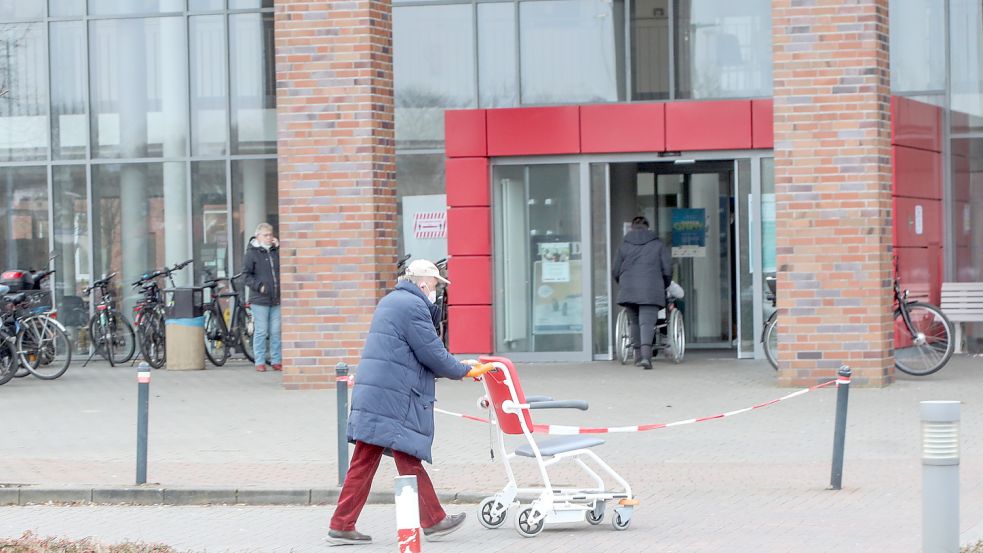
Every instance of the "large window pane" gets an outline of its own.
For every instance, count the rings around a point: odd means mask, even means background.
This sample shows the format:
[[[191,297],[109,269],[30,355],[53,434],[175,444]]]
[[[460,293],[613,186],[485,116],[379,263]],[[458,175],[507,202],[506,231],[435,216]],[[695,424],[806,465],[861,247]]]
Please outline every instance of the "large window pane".
[[[219,277],[228,276],[227,271],[229,260],[228,211],[226,185],[226,161],[209,161],[192,163],[192,211],[194,246],[195,272],[200,282],[206,274]]]
[[[41,19],[44,15],[44,3],[37,0],[0,0],[0,21],[5,21],[21,19]]]
[[[523,104],[548,104],[574,102],[611,102],[620,100],[619,72],[618,51],[623,43],[617,39],[623,27],[623,15],[619,17],[620,8],[624,3],[607,0],[550,0],[520,3],[521,87]]]
[[[229,15],[232,118],[232,154],[273,153],[276,149],[275,73],[274,64],[273,14],[254,14]]]
[[[84,0],[48,0],[49,8],[49,15],[52,17],[76,17],[83,16],[85,12]]]
[[[85,167],[81,165],[57,166],[52,168],[52,200],[54,251],[57,256],[53,263],[57,273],[53,276],[55,284],[54,289],[59,319],[69,330],[72,342],[77,348],[88,347],[78,340],[78,330],[86,325],[88,314],[87,300],[83,299],[82,290],[92,282],[89,263],[89,227],[88,223]],[[123,283],[117,278],[114,282],[118,293]]]
[[[57,159],[79,159],[85,157],[88,132],[85,99],[86,76],[85,71],[85,28],[82,21],[51,22],[49,33],[51,64],[50,68],[51,90],[51,128],[52,158]]]
[[[927,91],[940,91],[945,89],[945,0],[891,0],[889,8],[891,84],[892,93],[908,95],[915,94],[923,94]]]
[[[950,0],[950,44],[952,132],[958,133],[983,130],[983,4],[977,0]]]
[[[43,23],[0,23],[0,88],[4,93],[0,100],[0,161],[44,159],[47,153],[47,120],[45,47],[43,41]]]
[[[42,167],[0,167],[0,264],[0,268],[41,269],[48,267],[48,202],[46,169]]]
[[[185,30],[185,18],[167,18],[94,20],[90,22],[90,76],[93,156],[104,158],[172,157],[186,155],[188,104],[187,40]]]
[[[241,271],[244,251],[248,240],[253,236],[256,226],[262,222],[270,223],[274,228],[274,232],[279,236],[280,231],[278,209],[277,178],[277,164],[275,159],[244,160],[232,161],[232,200],[231,205],[233,217],[233,272]]]
[[[637,0],[632,3],[631,24],[632,94],[632,100],[649,100],[668,99],[670,95],[669,79],[671,71],[669,55],[670,45],[669,0]]]
[[[225,0],[189,0],[188,5],[189,11],[204,11],[221,10],[225,8]]]
[[[765,97],[772,95],[771,0],[675,0],[676,38],[676,89],[678,98],[732,98]]]
[[[575,164],[560,165],[500,166],[495,168],[494,179],[496,198],[495,232],[496,262],[495,268],[496,352],[579,352],[583,350],[584,305],[582,292],[583,266],[581,255],[579,166]]]
[[[185,0],[88,0],[89,15],[114,15],[147,14],[175,12],[182,12],[185,8]]]
[[[444,156],[440,154],[399,154],[396,159],[397,197],[397,227],[400,231],[398,237],[397,250],[403,254],[411,254],[415,258],[422,258],[436,261],[447,256],[446,221],[446,197],[444,181]],[[443,226],[434,225],[435,221]]]
[[[197,155],[220,155],[226,153],[226,136],[228,128],[227,107],[228,98],[226,70],[226,49],[224,17],[219,15],[189,17],[190,32],[191,70],[190,80],[192,109],[192,154]]]
[[[478,58],[479,80],[479,100],[481,108],[511,107],[518,104],[518,88],[516,80],[515,8],[512,3],[477,4],[478,22]]]
[[[229,0],[229,10],[244,9],[273,8],[273,0]]]
[[[471,5],[397,7],[393,9],[395,120],[397,148],[439,148],[443,142],[443,114],[445,109],[473,107],[475,99],[473,27]]]

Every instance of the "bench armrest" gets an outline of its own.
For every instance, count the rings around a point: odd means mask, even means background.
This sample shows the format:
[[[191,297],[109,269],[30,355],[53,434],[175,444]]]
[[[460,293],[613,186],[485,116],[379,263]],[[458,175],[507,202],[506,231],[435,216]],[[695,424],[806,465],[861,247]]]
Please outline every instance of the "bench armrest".
[[[588,402],[584,400],[551,400],[547,401],[529,402],[529,409],[541,409],[564,408],[571,408],[586,411],[589,407]]]

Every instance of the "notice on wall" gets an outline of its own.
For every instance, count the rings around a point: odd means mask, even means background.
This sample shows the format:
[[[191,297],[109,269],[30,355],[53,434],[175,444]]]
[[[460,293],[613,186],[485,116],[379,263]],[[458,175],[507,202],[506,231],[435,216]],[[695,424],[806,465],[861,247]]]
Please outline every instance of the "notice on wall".
[[[672,254],[673,258],[698,257],[706,257],[706,218],[705,209],[701,208],[691,209],[674,208],[671,213],[672,233]]]
[[[403,250],[405,254],[411,254],[414,259],[427,259],[434,261],[447,257],[447,240],[446,195],[420,195],[402,197]]]
[[[570,281],[570,256],[571,250],[569,242],[559,242],[555,243],[539,243],[539,256],[542,262],[542,282],[547,283],[566,283]]]

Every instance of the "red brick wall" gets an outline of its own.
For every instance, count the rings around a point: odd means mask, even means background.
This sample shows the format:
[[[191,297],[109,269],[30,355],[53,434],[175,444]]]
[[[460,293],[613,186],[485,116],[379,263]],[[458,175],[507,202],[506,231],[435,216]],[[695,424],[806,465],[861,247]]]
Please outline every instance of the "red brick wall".
[[[830,378],[841,363],[851,365],[857,384],[884,386],[893,380],[891,268],[891,187],[890,86],[888,39],[888,0],[773,0],[774,118],[778,282],[781,334],[779,382],[783,385],[803,385]]]
[[[394,280],[396,247],[395,156],[394,147],[391,2],[368,0],[275,0],[275,21],[281,257],[283,289],[282,326],[285,388],[331,387],[337,362],[357,363],[375,304]]]

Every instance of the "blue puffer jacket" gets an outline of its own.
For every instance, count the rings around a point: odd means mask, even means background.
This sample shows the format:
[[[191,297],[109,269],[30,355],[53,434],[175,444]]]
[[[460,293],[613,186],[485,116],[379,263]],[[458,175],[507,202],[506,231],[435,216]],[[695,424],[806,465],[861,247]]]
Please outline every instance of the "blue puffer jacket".
[[[437,310],[414,283],[403,281],[379,302],[374,315],[357,372],[347,432],[348,438],[400,451],[431,463],[434,429],[435,377],[462,379],[471,368],[452,357],[441,342],[434,328],[433,313]]]

